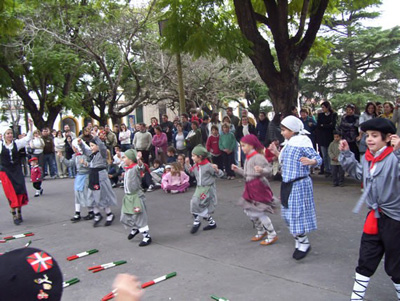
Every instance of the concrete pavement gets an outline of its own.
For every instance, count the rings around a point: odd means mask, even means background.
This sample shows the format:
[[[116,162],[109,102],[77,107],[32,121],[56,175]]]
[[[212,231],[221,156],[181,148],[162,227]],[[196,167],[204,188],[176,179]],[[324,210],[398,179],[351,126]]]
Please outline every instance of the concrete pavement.
[[[130,242],[126,238],[129,232],[119,221],[123,189],[115,188],[120,206],[112,209],[117,216],[112,226],[93,228],[92,221],[69,222],[74,212],[73,180],[68,179],[48,180],[43,183],[44,195],[35,199],[32,186],[27,179],[30,201],[29,205],[23,208],[24,223],[20,226],[13,225],[6,200],[1,189],[0,232],[5,236],[31,231],[36,236],[11,241],[0,245],[0,252],[22,247],[30,238],[33,247],[42,248],[54,256],[62,268],[65,280],[77,277],[80,282],[64,290],[63,300],[99,300],[110,291],[114,276],[124,272],[135,274],[144,282],[174,271],[178,276],[145,289],[144,300],[210,300],[210,294],[234,300],[280,300],[349,300],[353,282],[354,269],[357,263],[359,245],[366,208],[358,216],[351,212],[360,194],[359,184],[346,178],[347,184],[344,188],[331,187],[331,182],[320,176],[313,175],[319,230],[309,234],[312,250],[302,262],[291,258],[294,248],[294,242],[280,216],[279,212],[271,217],[280,238],[274,245],[262,246],[249,240],[255,232],[250,221],[240,208],[235,205],[243,190],[244,183],[238,179],[231,181],[219,180],[217,184],[219,203],[214,217],[218,226],[215,231],[201,231],[194,235],[189,233],[192,221],[189,211],[189,202],[194,189],[186,193],[176,195],[166,194],[160,190],[146,193],[150,232],[153,242],[149,247],[139,248],[140,234]],[[371,281],[366,296],[367,300],[396,300],[392,282],[381,266]],[[129,263],[95,274],[87,271],[87,267],[117,260],[127,260]],[[65,259],[69,256],[93,248],[99,249],[99,253],[70,262]],[[271,182],[274,194],[279,195],[279,182]]]

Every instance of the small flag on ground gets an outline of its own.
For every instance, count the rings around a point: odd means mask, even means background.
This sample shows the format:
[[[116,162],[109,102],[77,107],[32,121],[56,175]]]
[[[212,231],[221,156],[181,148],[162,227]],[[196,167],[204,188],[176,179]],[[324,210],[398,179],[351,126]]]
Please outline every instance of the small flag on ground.
[[[142,288],[144,289],[145,288],[160,282],[173,277],[177,275],[177,273],[175,272],[171,272],[173,273],[170,273],[160,277],[148,282],[142,284],[141,287]],[[115,288],[113,291],[102,298],[102,301],[107,301],[112,299],[117,295],[117,291]]]
[[[0,243],[6,243],[6,240],[0,239]]]
[[[78,283],[80,280],[77,278],[73,278],[71,279],[63,282],[63,288],[65,288],[74,284]]]
[[[10,240],[21,238],[28,237],[28,236],[32,236],[35,235],[31,232],[26,232],[28,233],[19,234],[11,236],[6,237],[2,238],[7,241]]]
[[[66,259],[69,261],[70,261],[86,256],[99,252],[98,251],[97,249],[93,249],[91,250],[90,250],[76,254],[71,256]]]
[[[142,284],[141,288],[145,288],[147,287],[155,284],[165,280],[173,277],[177,275],[177,273],[175,272],[171,272],[173,273],[170,273],[160,277],[148,282]]]
[[[230,301],[227,299],[222,297],[218,297],[214,295],[213,295],[210,297],[214,300],[221,301]]]
[[[96,266],[90,267],[89,266],[88,270],[93,272],[94,273],[99,272],[103,270],[107,269],[120,265],[127,263],[127,261],[121,260],[122,261],[117,261],[104,264]]]

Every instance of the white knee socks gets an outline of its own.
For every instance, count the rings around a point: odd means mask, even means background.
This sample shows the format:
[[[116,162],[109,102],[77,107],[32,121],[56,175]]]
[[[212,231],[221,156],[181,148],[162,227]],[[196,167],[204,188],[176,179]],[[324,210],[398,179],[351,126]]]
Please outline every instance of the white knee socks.
[[[355,275],[355,280],[351,297],[351,301],[359,301],[364,300],[364,296],[368,285],[369,283],[370,277],[367,277],[357,273]]]

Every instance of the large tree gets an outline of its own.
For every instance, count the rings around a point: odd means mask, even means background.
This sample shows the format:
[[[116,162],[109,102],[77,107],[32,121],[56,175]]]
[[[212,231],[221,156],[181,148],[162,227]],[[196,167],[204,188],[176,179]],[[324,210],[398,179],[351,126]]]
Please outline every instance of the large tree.
[[[305,70],[301,84],[303,94],[309,97],[317,97],[333,99],[337,106],[352,102],[362,106],[369,100],[380,100],[394,98],[399,87],[400,69],[400,27],[384,30],[379,27],[367,27],[363,25],[363,20],[376,18],[379,14],[368,9],[372,5],[381,3],[373,0],[367,1],[356,0],[350,3],[346,1],[340,1],[337,9],[341,13],[327,18],[325,27],[326,39],[331,45],[331,52],[327,57],[325,62],[320,58],[310,56],[305,65]]]
[[[236,20],[231,17],[232,9],[226,1],[190,0],[165,0],[160,3],[167,10],[162,17],[168,19],[165,37],[164,46],[174,52],[181,51],[186,51],[196,56],[205,55],[211,56],[217,54],[232,60],[239,59],[241,51],[247,54],[263,80],[269,88],[269,95],[275,110],[288,113],[291,105],[296,104],[299,88],[298,81],[301,67],[308,54],[315,40],[328,4],[329,0],[297,0],[293,1],[283,0],[234,0],[233,3]],[[243,42],[242,36],[246,38],[249,43]],[[243,36],[239,34],[237,25],[238,25]]]

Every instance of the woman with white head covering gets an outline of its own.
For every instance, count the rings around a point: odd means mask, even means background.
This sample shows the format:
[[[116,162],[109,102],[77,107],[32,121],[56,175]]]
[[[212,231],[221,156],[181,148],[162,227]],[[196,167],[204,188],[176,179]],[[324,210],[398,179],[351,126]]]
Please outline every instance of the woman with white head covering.
[[[26,137],[14,140],[13,132],[12,129],[7,129],[4,134],[3,140],[0,144],[0,178],[4,191],[5,195],[9,202],[13,219],[15,225],[19,225],[23,222],[21,210],[21,207],[28,204],[29,202],[25,184],[25,179],[21,167],[21,162],[18,150],[27,146],[32,138],[32,132],[33,122],[29,118],[28,122],[29,126],[29,131]]]
[[[310,166],[321,165],[322,159],[314,149],[311,141],[306,135],[307,133],[301,120],[294,116],[288,116],[281,121],[281,132],[285,140],[283,149],[279,152],[273,142],[268,149],[278,156],[282,169],[281,199],[282,207],[282,216],[288,225],[290,232],[295,239],[295,250],[292,257],[297,260],[304,258],[311,249],[307,234],[309,232],[317,229],[315,206],[313,196],[313,190],[311,178],[309,177],[310,171]]]

